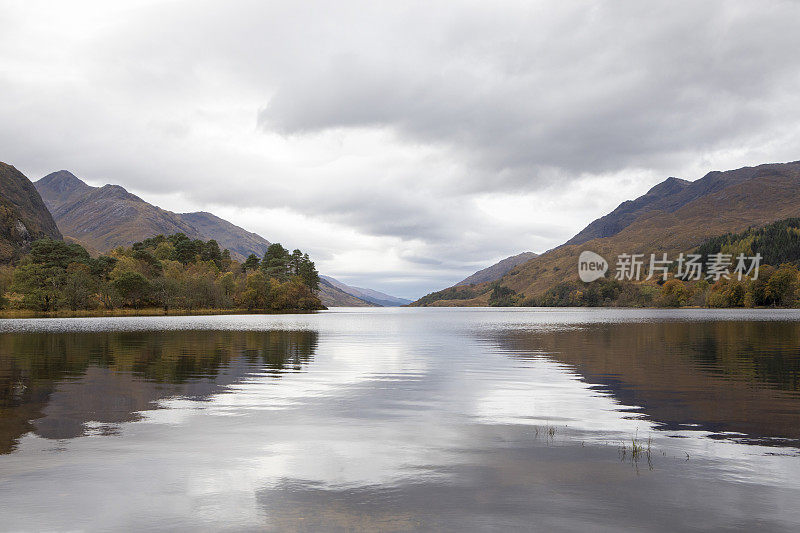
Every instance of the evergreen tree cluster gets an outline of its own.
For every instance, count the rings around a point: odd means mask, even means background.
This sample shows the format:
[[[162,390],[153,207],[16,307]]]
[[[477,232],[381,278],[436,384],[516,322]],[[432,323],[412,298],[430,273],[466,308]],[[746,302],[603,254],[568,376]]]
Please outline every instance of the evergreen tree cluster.
[[[709,239],[698,248],[697,253],[701,254],[705,263],[710,254],[721,253],[736,255],[743,253],[747,256],[761,255],[763,263],[771,265],[781,265],[785,263],[790,263],[800,266],[800,218],[791,218],[775,222],[760,228],[750,228],[743,232],[735,234],[730,233]]]
[[[159,307],[165,309],[221,309],[244,308],[252,310],[317,309],[324,308],[314,292],[318,289],[319,277],[314,264],[306,254],[297,249],[290,254],[279,244],[272,244],[262,260],[252,256],[241,265],[231,259],[229,251],[221,249],[216,241],[193,240],[181,233],[169,236],[159,235],[134,244],[128,248],[121,247],[95,259],[80,245],[49,239],[36,240],[32,245],[30,253],[22,259],[16,267],[7,266],[0,269],[0,304],[6,307],[41,311]]]
[[[254,271],[260,268],[264,275],[270,278],[284,281],[297,276],[312,290],[318,290],[319,282],[319,276],[313,261],[309,258],[308,254],[296,249],[291,253],[279,243],[272,243],[260,261],[253,253],[246,259],[242,266],[244,270]]]

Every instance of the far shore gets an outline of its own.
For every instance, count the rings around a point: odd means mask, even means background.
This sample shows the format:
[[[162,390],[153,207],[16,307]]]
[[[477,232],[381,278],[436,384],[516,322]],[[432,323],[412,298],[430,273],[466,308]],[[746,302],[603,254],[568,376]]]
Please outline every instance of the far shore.
[[[238,309],[179,309],[145,308],[136,309],[130,308],[121,309],[70,310],[46,311],[48,312],[19,309],[10,309],[0,310],[0,319],[49,318],[81,318],[106,317],[182,316],[215,315],[233,315],[246,314],[251,315],[304,314],[313,313],[313,310],[260,310]]]

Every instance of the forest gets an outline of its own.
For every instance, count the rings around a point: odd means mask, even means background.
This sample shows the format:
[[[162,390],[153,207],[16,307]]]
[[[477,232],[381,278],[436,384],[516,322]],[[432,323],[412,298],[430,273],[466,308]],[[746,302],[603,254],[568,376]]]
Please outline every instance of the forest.
[[[212,309],[260,311],[308,310],[325,309],[315,293],[318,288],[319,276],[314,264],[306,253],[296,250],[290,252],[278,243],[271,244],[262,259],[252,254],[241,264],[231,259],[229,251],[220,247],[216,241],[193,240],[181,233],[167,236],[159,235],[126,247],[119,247],[105,255],[93,257],[79,244],[46,238],[32,242],[29,252],[15,265],[0,266],[0,306],[5,309],[50,312],[65,310],[75,311],[159,308],[164,311]]]

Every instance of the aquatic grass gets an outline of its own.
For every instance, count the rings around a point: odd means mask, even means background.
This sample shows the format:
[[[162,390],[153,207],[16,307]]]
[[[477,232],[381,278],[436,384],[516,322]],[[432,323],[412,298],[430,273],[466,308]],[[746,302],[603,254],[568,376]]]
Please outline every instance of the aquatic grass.
[[[544,435],[545,438],[549,440],[553,440],[556,434],[556,427],[551,425],[549,423],[543,427],[538,426],[534,426],[534,437],[537,438],[539,437],[540,433]]]
[[[638,462],[642,459],[646,459],[649,469],[653,470],[652,457],[652,440],[650,436],[645,442],[638,438],[638,431],[631,439],[630,446],[622,440],[618,449],[618,453],[621,461],[625,461],[629,456],[632,463],[638,467]]]

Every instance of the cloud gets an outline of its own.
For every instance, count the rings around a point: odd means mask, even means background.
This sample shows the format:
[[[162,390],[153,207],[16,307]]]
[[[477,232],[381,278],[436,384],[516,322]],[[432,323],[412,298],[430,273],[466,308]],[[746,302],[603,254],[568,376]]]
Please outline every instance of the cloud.
[[[265,2],[238,0],[229,3],[137,0],[124,2],[79,1],[66,6],[33,2],[6,2],[0,8],[5,30],[0,35],[0,137],[4,159],[35,178],[64,167],[95,184],[119,183],[147,199],[162,199],[164,208],[212,210],[268,238],[310,250],[326,273],[409,298],[448,285],[502,257],[527,250],[541,252],[568,239],[589,222],[670,175],[695,179],[709,170],[796,159],[800,138],[799,35],[793,26],[800,13],[799,3],[698,2],[461,2]]]
[[[322,53],[327,59],[322,69],[302,70],[280,81],[268,105],[259,112],[259,125],[266,131],[298,135],[339,128],[390,128],[409,142],[445,146],[480,170],[462,175],[474,191],[541,187],[553,175],[570,178],[586,173],[617,171],[632,166],[665,165],[718,147],[750,140],[754,131],[775,126],[783,116],[769,104],[789,95],[798,80],[798,58],[792,52],[800,42],[788,14],[800,14],[797,6],[785,3],[765,9],[727,2],[643,4],[639,2],[608,2],[604,3],[575,3],[531,11],[523,6],[474,5],[436,24],[436,40],[424,35],[431,29],[423,7],[414,16],[400,17],[393,31],[407,36],[400,48],[392,38],[374,40],[373,32],[365,32],[359,53],[347,52],[329,42]]]

